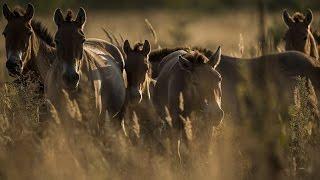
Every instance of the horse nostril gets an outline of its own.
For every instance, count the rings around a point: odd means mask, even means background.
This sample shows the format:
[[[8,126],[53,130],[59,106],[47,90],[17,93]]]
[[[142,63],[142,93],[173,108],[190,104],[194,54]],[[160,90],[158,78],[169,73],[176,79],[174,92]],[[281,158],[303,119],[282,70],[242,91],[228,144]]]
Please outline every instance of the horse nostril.
[[[133,88],[134,89],[130,89],[129,92],[130,102],[133,103],[138,103],[140,102],[142,98],[142,94],[137,90]]]
[[[78,73],[74,73],[72,77],[73,81],[77,81],[81,78],[80,77]]]
[[[79,81],[80,77],[78,73],[73,73],[71,74],[65,74],[63,75],[63,79],[64,79],[69,83],[74,83],[78,81]]]
[[[17,70],[20,66],[20,64],[18,64],[14,61],[13,60],[9,60],[6,62],[6,66],[8,69],[12,69]]]

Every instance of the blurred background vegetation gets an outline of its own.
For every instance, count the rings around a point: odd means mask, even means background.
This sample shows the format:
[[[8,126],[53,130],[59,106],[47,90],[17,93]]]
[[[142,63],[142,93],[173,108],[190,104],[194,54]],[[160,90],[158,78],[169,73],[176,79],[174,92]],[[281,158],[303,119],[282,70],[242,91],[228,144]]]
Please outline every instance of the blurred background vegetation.
[[[202,11],[221,10],[227,9],[229,10],[233,8],[240,9],[247,9],[256,7],[257,0],[108,0],[104,1],[98,0],[1,0],[0,2],[6,2],[12,5],[15,4],[24,4],[30,2],[36,5],[37,10],[41,12],[46,12],[54,7],[60,7],[65,8],[83,6],[86,8],[115,10],[124,9],[144,10],[149,9],[173,9]],[[264,0],[264,1],[268,10],[276,10],[285,8],[293,8],[298,10],[308,8],[320,8],[320,4],[318,0],[307,0],[309,1],[301,0]]]

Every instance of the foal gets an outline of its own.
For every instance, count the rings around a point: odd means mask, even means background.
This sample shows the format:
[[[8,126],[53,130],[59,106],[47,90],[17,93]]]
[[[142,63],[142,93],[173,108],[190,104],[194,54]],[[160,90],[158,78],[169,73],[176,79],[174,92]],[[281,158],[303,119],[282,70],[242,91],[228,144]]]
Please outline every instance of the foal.
[[[3,32],[5,39],[6,56],[7,60],[6,65],[9,75],[16,78],[15,83],[24,86],[31,82],[37,85],[35,90],[40,99],[43,99],[44,89],[44,82],[49,68],[55,57],[55,51],[53,37],[49,34],[47,30],[40,22],[33,20],[34,12],[34,7],[30,4],[28,4],[26,11],[19,8],[11,11],[6,3],[3,6],[3,14],[7,22]],[[40,113],[46,113],[44,107],[41,106]],[[40,114],[40,121],[46,120]]]
[[[159,119],[151,101],[152,92],[155,81],[150,78],[151,70],[150,65],[148,59],[151,48],[149,41],[145,40],[144,43],[136,43],[132,49],[128,40],[126,40],[123,46],[123,50],[126,56],[125,61],[125,68],[127,76],[127,93],[126,114],[129,126],[129,136],[132,143],[137,144],[140,142],[144,145],[146,145],[148,150],[151,148],[154,149],[160,153],[163,153],[163,147],[159,140],[160,136],[160,130],[163,126],[161,120]],[[139,124],[139,132],[134,132],[131,124],[135,121],[137,120]]]
[[[298,12],[297,12],[292,16],[291,17],[287,11],[288,10],[284,10],[283,15],[283,19],[286,24],[288,27],[288,29],[285,35],[285,50],[294,50],[299,51],[308,55],[309,55],[317,60],[319,59],[318,49],[317,44],[313,35],[311,32],[310,27],[311,22],[312,24],[313,15],[311,10],[309,9],[305,15]]]

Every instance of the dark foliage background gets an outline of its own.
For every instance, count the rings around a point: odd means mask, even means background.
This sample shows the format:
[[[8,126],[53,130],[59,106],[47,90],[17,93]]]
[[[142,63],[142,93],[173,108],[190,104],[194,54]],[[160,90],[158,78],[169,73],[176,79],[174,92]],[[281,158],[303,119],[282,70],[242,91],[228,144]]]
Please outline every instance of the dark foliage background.
[[[76,7],[80,5],[87,8],[98,9],[118,10],[121,9],[132,9],[136,10],[155,9],[161,8],[168,9],[181,9],[201,11],[221,10],[233,8],[239,9],[243,9],[254,8],[259,0],[8,0],[1,0],[0,2],[7,2],[10,4],[24,4],[28,2],[31,2],[36,5],[39,11],[46,12],[54,7],[54,8],[59,7],[65,8],[72,7]],[[286,8],[290,8],[298,10],[308,8],[320,8],[320,2],[317,0],[264,0],[266,7],[270,10],[276,10]]]

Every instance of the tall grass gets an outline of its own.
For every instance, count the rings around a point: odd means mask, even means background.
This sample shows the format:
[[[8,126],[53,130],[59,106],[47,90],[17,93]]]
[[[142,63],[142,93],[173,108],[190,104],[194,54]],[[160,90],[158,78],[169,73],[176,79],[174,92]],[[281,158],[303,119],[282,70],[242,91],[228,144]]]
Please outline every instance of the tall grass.
[[[190,164],[186,167],[182,167],[179,163],[174,161],[170,154],[160,154],[138,145],[133,145],[122,132],[115,131],[107,120],[103,133],[98,136],[94,131],[96,119],[92,118],[89,122],[83,122],[82,115],[91,116],[90,106],[86,112],[80,112],[77,104],[66,97],[65,108],[68,112],[68,116],[61,116],[52,108],[52,117],[44,122],[39,122],[39,106],[43,101],[38,99],[32,84],[26,87],[17,86],[12,84],[3,84],[0,89],[0,179],[272,179],[314,179],[319,176],[320,159],[318,155],[320,151],[320,142],[318,126],[318,120],[311,109],[309,96],[311,87],[306,79],[299,78],[295,93],[296,101],[291,106],[288,118],[274,113],[264,103],[266,99],[273,105],[275,99],[255,93],[254,87],[249,84],[239,84],[238,94],[239,98],[243,99],[242,114],[236,118],[227,114],[222,124],[213,130],[213,136],[209,143],[200,138],[195,137],[195,144],[206,143],[203,150],[199,148],[190,154]],[[195,26],[182,21],[166,35],[160,34],[151,35],[156,39],[155,44],[168,45],[163,42],[170,41],[174,45],[183,45],[193,41],[191,33],[189,28]],[[260,53],[256,45],[248,43],[246,32],[241,36],[240,41],[233,42],[239,49],[231,49],[232,45],[227,46],[229,51],[236,52],[242,56],[254,56]],[[126,125],[126,129],[134,129],[139,142],[140,127],[139,120],[135,116],[134,123]],[[162,25],[149,20],[147,29],[153,33]],[[194,119],[190,118],[192,130],[196,135],[202,131],[201,127],[194,126]],[[242,73],[250,79],[250,72],[243,66]],[[248,99],[254,103],[253,109],[246,107]],[[268,39],[278,39],[272,36],[278,33],[270,33]],[[270,51],[276,51],[276,45],[270,45]],[[240,118],[246,120],[240,125],[236,123]],[[163,144],[168,148],[167,139],[163,139]],[[221,30],[221,36],[229,37]],[[90,101],[90,97],[82,97]],[[115,38],[110,35],[110,39]]]

